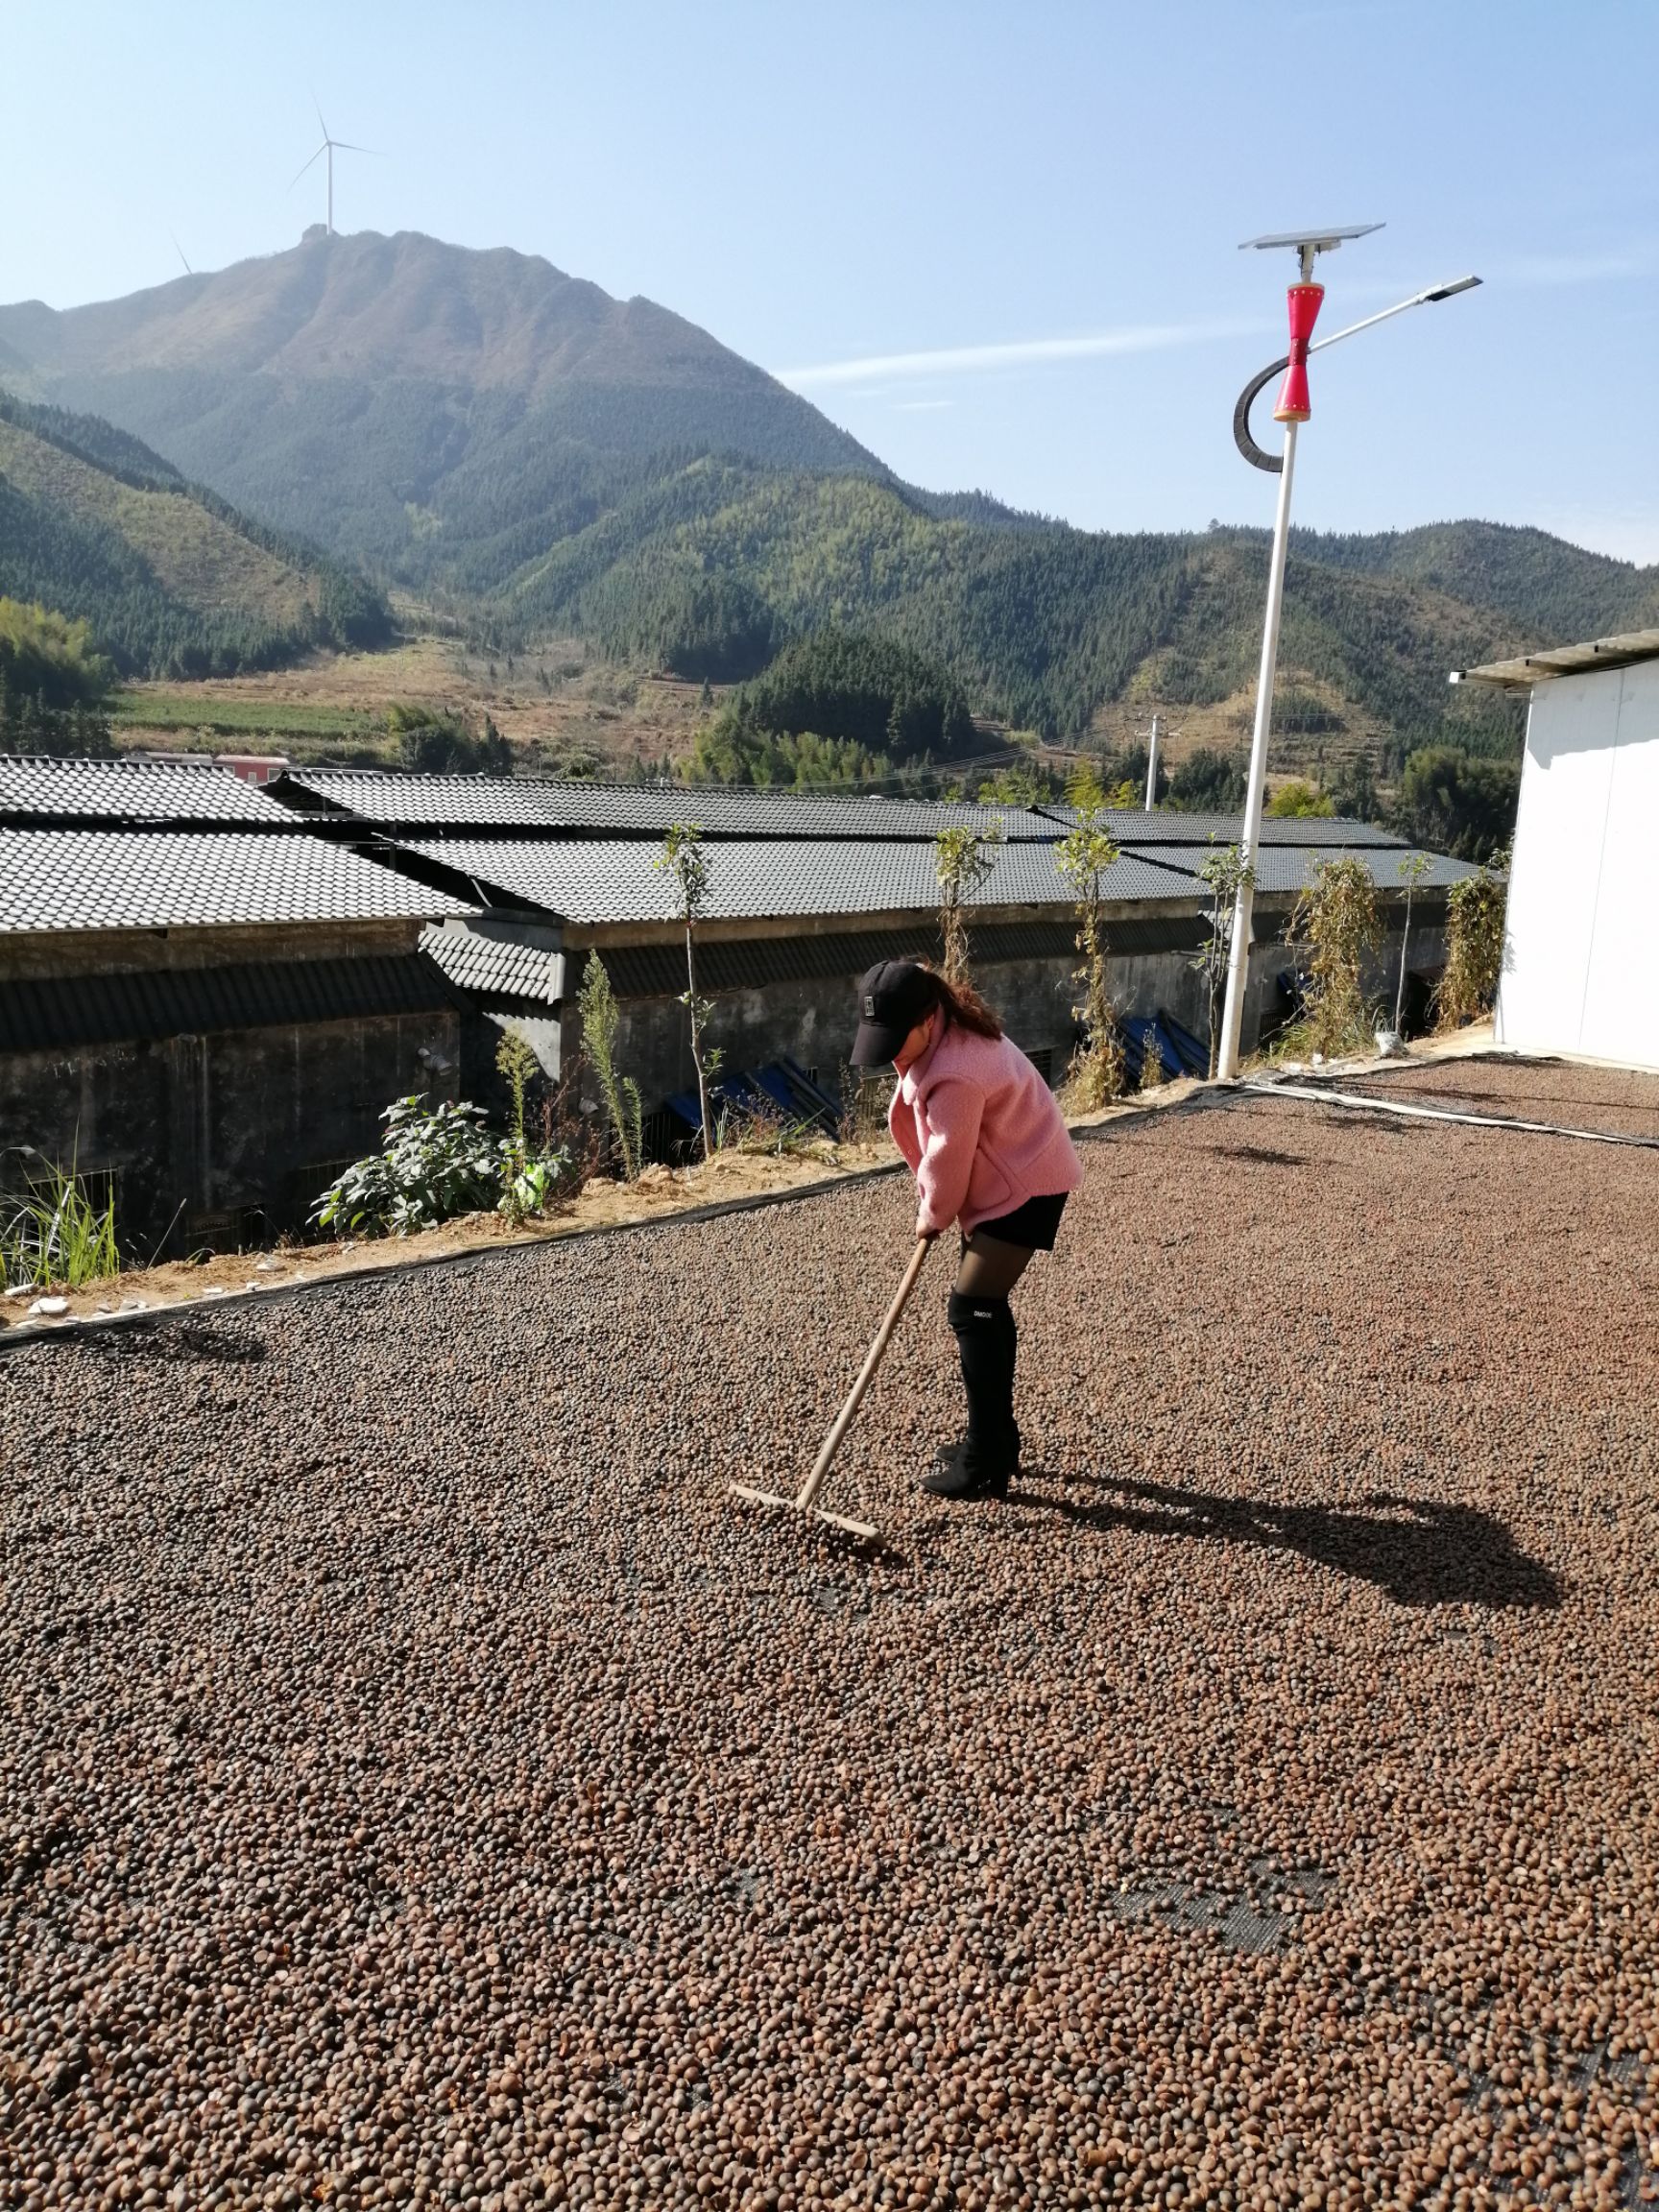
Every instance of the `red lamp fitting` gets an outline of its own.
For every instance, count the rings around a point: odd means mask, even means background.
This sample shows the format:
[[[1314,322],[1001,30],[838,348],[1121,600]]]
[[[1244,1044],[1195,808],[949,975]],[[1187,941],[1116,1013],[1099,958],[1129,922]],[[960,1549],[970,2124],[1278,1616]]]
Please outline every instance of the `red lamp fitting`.
[[[1323,285],[1310,281],[1290,286],[1287,293],[1289,333],[1288,363],[1274,410],[1274,420],[1283,422],[1303,422],[1310,418],[1310,405],[1307,367],[1310,340],[1325,294]]]

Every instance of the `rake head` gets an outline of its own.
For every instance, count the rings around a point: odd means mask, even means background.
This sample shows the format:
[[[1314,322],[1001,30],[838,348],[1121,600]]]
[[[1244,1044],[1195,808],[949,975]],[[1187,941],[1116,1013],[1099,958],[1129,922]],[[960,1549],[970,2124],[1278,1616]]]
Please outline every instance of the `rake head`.
[[[733,1482],[728,1486],[733,1494],[750,1503],[805,1514],[863,1541],[878,1541],[878,1532],[875,1527],[833,1513],[812,1504],[803,1505],[798,1499],[784,1497]]]

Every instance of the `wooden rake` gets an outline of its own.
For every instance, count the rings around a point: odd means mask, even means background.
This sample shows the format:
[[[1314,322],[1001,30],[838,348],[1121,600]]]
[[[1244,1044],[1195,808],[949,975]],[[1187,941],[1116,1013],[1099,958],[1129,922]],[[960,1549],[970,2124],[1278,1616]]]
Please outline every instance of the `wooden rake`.
[[[734,1482],[728,1485],[736,1496],[755,1503],[809,1513],[827,1524],[869,1542],[878,1538],[875,1527],[833,1513],[816,1504],[817,1496],[884,1355],[931,1249],[930,1241],[918,1240],[904,1275],[849,1394],[841,1407],[798,1495],[791,1499]]]

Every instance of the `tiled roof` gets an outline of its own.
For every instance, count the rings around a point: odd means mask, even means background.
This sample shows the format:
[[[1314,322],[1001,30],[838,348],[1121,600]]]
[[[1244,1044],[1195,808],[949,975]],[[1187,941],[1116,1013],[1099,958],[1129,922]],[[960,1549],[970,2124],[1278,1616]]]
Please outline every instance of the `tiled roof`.
[[[909,910],[936,913],[940,896],[931,843],[756,840],[728,841],[709,851],[709,920]],[[677,912],[669,881],[654,865],[658,849],[651,843],[594,839],[409,841],[409,850],[489,890],[576,923],[668,922]],[[1010,845],[996,851],[991,878],[974,896],[974,906],[1071,904],[1074,895],[1056,871],[1054,845]],[[1110,900],[1190,900],[1201,890],[1190,874],[1125,854],[1109,873],[1104,891]]]
[[[1350,858],[1358,860],[1384,892],[1404,887],[1399,864],[1415,855],[1415,849],[1399,845],[1337,847],[1305,844],[1298,846],[1276,844],[1262,846],[1257,856],[1255,881],[1258,892],[1296,892],[1310,882],[1318,862]],[[1196,878],[1209,855],[1208,850],[1189,844],[1150,844],[1135,848],[1135,856],[1191,874]],[[1468,864],[1440,855],[1425,855],[1431,864],[1418,881],[1418,888],[1439,889],[1479,872]],[[1210,896],[1199,878],[1202,895]]]
[[[697,823],[709,837],[787,837],[931,840],[943,827],[960,825],[1001,830],[1006,839],[1046,841],[1065,832],[1036,811],[1022,807],[863,796],[839,798],[711,786],[668,789],[544,780],[305,770],[283,777],[272,788],[301,805],[305,794],[384,826],[515,830],[537,830],[659,836],[674,823]]]
[[[661,833],[674,819],[700,821],[709,838],[710,920],[937,911],[934,836],[948,824],[1003,831],[974,907],[1070,907],[1073,895],[1055,866],[1070,811],[704,788],[684,790],[486,778],[314,772],[281,781],[286,804],[209,762],[139,763],[0,757],[0,930],[87,928],[473,914],[479,905],[522,905],[579,924],[671,922],[676,912],[668,881],[655,866]],[[1114,811],[1107,820],[1122,851],[1104,886],[1112,902],[1184,902],[1208,896],[1195,878],[1210,846],[1237,839],[1238,816]],[[1320,856],[1356,852],[1384,889],[1397,888],[1405,845],[1368,825],[1335,820],[1265,822],[1257,886],[1266,892],[1301,889]],[[510,931],[485,931],[432,954],[464,988],[496,998],[557,999],[556,957]],[[453,895],[426,890],[336,840],[369,838],[373,834],[445,871]],[[1471,871],[1435,856],[1422,885],[1438,889]]]
[[[1120,846],[1158,844],[1229,845],[1240,839],[1242,814],[1222,812],[1185,813],[1163,809],[1153,811],[1110,809],[1105,824]],[[1262,843],[1334,846],[1400,847],[1406,841],[1373,825],[1345,818],[1265,818],[1262,825]],[[1046,804],[1039,810],[1065,830],[1076,818],[1070,807]]]
[[[472,911],[467,902],[412,881],[305,832],[89,830],[0,829],[0,932],[174,926],[440,916]]]
[[[0,816],[78,817],[82,819],[291,823],[292,815],[251,782],[213,763],[185,761],[154,763],[12,756],[0,756]]]
[[[1266,893],[1298,891],[1311,882],[1317,863],[1342,858],[1358,859],[1365,866],[1382,892],[1401,892],[1405,887],[1398,869],[1401,861],[1413,855],[1412,848],[1362,849],[1337,854],[1325,847],[1264,847],[1257,858],[1256,889]],[[1468,863],[1441,855],[1426,855],[1430,865],[1417,882],[1417,890],[1440,890],[1480,872]]]
[[[477,928],[430,926],[421,934],[421,948],[453,983],[465,990],[490,997],[558,1002],[565,989],[565,962],[562,952],[511,937],[493,934],[487,924]]]

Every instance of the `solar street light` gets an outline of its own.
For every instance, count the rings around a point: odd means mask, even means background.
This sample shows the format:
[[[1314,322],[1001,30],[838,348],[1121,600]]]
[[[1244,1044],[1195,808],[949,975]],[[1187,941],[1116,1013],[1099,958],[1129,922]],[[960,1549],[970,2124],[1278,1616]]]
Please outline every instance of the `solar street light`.
[[[1444,300],[1479,285],[1480,278],[1469,276],[1423,290],[1318,342],[1312,336],[1325,291],[1312,277],[1316,256],[1382,228],[1379,223],[1266,235],[1244,242],[1240,250],[1292,250],[1298,257],[1299,280],[1288,288],[1289,350],[1257,375],[1240,396],[1235,411],[1234,433],[1241,453],[1255,466],[1280,475],[1249,768],[1239,851],[1244,867],[1237,895],[1229,950],[1227,983],[1217,1058],[1217,1075],[1225,1080],[1237,1077],[1253,920],[1254,857],[1261,839],[1267,749],[1281,615],[1297,430],[1311,415],[1307,365],[1310,355],[1412,307]],[[1262,451],[1249,432],[1249,412],[1258,394],[1283,371],[1273,417],[1285,426],[1282,457]]]

